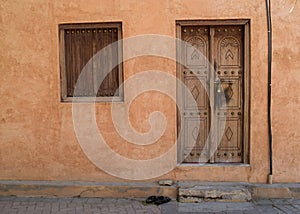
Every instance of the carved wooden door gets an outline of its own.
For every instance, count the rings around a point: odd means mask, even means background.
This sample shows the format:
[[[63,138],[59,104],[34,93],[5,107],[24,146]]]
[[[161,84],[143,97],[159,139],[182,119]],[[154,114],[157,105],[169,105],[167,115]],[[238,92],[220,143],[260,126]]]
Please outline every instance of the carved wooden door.
[[[245,29],[245,25],[205,25],[185,24],[179,23],[177,30],[177,34],[182,41],[178,48],[178,55],[180,62],[178,73],[179,79],[184,83],[185,87],[177,87],[178,103],[181,107],[182,112],[178,113],[178,119],[182,127],[177,127],[180,131],[179,146],[179,161],[187,163],[206,163],[204,162],[219,163],[223,162],[237,163],[246,162],[244,135],[244,111],[245,109],[244,96],[246,90],[244,86],[245,78],[245,49],[244,45]]]

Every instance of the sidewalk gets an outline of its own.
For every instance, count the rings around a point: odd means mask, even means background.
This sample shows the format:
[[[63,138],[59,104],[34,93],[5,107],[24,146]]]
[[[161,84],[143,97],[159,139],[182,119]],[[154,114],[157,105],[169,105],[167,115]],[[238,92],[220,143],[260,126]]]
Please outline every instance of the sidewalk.
[[[38,197],[34,198],[18,197],[0,197],[0,213],[3,214],[79,214],[96,214],[100,213],[107,214],[113,213],[128,214],[152,213],[156,214],[163,213],[161,214],[192,213],[210,213],[235,214],[239,213],[244,214],[252,214],[261,213],[265,214],[282,213],[300,214],[300,199],[271,199],[259,200],[251,202],[239,203],[203,202],[205,203],[180,203],[173,201],[160,206],[150,205],[143,205],[142,200],[134,199],[124,199],[102,198],[42,198]]]

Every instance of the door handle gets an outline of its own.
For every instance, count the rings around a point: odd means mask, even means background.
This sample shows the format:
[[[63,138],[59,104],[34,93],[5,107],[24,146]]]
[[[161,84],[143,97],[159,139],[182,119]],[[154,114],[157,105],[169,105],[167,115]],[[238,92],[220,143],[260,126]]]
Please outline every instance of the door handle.
[[[215,86],[215,90],[218,94],[222,92],[222,81],[219,80],[214,82]]]
[[[215,58],[214,60],[214,64],[213,68],[214,66],[214,71],[213,76],[214,80],[215,90],[217,93],[221,93],[221,83],[219,79],[220,78],[216,78],[217,76],[217,72],[216,74],[217,70],[217,63]]]
[[[214,60],[214,76],[216,73],[217,67],[217,63],[215,58]]]
[[[232,97],[233,92],[231,87],[233,83],[230,81],[228,81],[224,80],[226,81],[219,79],[221,80],[218,80],[214,82],[215,86],[215,89],[217,96],[220,96],[222,92],[225,97],[227,103]]]
[[[219,98],[218,94],[221,93],[221,83],[219,79],[220,78],[216,78],[217,76],[217,64],[216,59],[214,59],[213,70],[214,68],[213,72],[214,88],[215,91],[214,92],[215,96],[214,94],[214,110],[216,110],[219,105]]]

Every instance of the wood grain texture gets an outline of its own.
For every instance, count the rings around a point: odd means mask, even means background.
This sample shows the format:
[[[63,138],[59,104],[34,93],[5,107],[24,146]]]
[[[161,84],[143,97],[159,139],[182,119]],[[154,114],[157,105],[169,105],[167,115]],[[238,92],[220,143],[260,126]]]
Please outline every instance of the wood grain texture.
[[[121,46],[116,43],[121,39],[121,23],[83,23],[81,24],[63,24],[59,26],[61,38],[60,43],[61,64],[62,100],[69,101],[73,96],[86,98],[91,97],[97,97],[96,100],[103,101],[108,101],[112,99],[112,97],[120,97],[119,87],[122,82],[122,66],[118,65],[121,59]],[[77,83],[78,78],[83,71],[85,71],[85,75],[81,77],[81,81]],[[75,95],[75,86],[77,87]]]
[[[183,110],[178,116],[183,126],[177,128],[182,132],[180,140],[179,152],[181,156],[179,159],[186,163],[201,163],[205,162],[216,163],[248,163],[249,158],[248,133],[249,135],[248,127],[249,85],[248,81],[249,69],[249,35],[249,30],[245,20],[231,20],[223,22],[219,21],[179,21],[177,24],[177,34],[186,44],[176,48],[179,52],[176,57],[181,57],[185,65],[178,65],[177,77],[184,83],[196,102],[189,101],[187,94],[182,88],[178,88],[178,95],[177,99]],[[211,127],[216,127],[210,134],[209,134]],[[211,115],[217,115],[215,119]]]

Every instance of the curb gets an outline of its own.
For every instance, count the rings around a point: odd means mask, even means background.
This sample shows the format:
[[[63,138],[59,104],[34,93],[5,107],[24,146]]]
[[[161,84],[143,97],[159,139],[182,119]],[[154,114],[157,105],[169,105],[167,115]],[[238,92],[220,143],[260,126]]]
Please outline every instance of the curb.
[[[145,198],[151,195],[162,195],[167,196],[173,199],[176,199],[178,190],[176,186],[159,186],[158,184],[152,183],[133,182],[128,183],[98,182],[67,182],[45,181],[0,181],[0,196],[15,196],[38,197],[91,197],[114,198]]]
[[[216,189],[219,191],[221,186],[225,193],[232,188],[239,189],[246,188],[251,194],[250,200],[258,199],[293,198],[300,198],[300,183],[261,184],[257,184],[233,182],[232,183],[226,182],[200,182],[196,181],[192,182],[178,182],[170,186],[162,186],[156,183],[142,182],[88,182],[70,181],[66,182],[54,181],[0,181],[0,196],[50,197],[90,197],[113,198],[146,198],[151,195],[160,195],[167,196],[173,199],[177,199],[180,191],[191,189],[192,190],[198,187],[206,187],[213,190]]]

